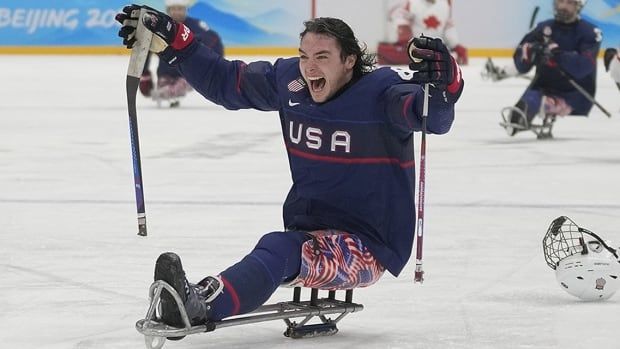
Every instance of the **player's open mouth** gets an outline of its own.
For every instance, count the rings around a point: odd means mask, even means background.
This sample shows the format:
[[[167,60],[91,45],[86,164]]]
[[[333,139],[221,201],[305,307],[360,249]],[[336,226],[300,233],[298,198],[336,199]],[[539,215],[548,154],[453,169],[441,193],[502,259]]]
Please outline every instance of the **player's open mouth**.
[[[309,77],[308,79],[310,82],[310,87],[313,92],[318,92],[322,91],[326,84],[326,80],[324,78],[318,77]]]

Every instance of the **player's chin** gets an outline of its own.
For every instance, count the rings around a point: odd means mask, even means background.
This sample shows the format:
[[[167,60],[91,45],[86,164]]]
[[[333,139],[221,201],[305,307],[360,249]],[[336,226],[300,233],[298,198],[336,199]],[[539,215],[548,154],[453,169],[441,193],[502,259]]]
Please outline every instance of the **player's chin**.
[[[319,92],[311,91],[310,92],[312,99],[315,103],[323,103],[327,101],[331,96],[332,95],[326,92],[328,91],[323,90]]]

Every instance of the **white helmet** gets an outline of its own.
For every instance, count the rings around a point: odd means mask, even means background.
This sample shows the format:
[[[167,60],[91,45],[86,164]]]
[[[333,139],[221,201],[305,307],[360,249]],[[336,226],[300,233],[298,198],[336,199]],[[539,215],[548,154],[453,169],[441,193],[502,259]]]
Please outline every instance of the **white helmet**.
[[[603,300],[609,298],[620,288],[620,262],[617,251],[611,247],[596,234],[586,229],[578,227],[569,217],[562,216],[555,219],[551,224],[543,240],[543,247],[546,263],[555,270],[556,278],[562,289],[574,296],[586,301]]]
[[[189,4],[189,0],[165,0],[165,6],[167,7],[176,6],[180,6],[187,7],[191,4]]]

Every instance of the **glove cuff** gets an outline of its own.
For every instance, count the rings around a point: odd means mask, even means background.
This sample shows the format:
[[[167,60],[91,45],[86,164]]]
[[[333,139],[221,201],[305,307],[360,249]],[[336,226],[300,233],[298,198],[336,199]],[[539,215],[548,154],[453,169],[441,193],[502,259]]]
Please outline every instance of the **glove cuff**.
[[[176,35],[173,41],[170,46],[176,50],[181,50],[187,47],[192,42],[194,37],[192,31],[187,26],[182,23],[177,23],[178,29],[177,27]]]

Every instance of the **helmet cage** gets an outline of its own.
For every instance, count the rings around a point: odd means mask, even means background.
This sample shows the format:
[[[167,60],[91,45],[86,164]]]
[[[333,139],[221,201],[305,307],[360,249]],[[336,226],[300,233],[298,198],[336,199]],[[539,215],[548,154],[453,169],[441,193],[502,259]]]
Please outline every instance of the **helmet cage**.
[[[553,221],[549,227],[543,239],[543,248],[545,260],[551,269],[556,270],[561,260],[576,254],[586,255],[592,251],[605,248],[614,256],[618,259],[617,251],[609,246],[596,234],[586,229],[577,226],[572,220],[565,216],[560,216]]]

